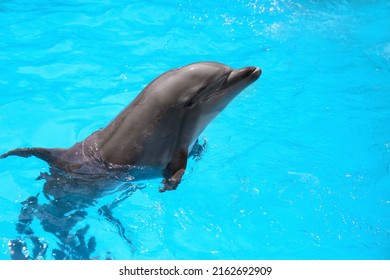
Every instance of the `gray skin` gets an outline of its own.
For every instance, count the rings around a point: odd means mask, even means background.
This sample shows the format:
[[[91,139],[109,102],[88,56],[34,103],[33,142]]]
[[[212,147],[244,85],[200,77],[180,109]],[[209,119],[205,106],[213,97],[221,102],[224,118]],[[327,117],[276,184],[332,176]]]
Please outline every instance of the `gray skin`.
[[[5,158],[11,155],[26,157],[35,156],[48,162],[50,166],[77,176],[87,176],[99,178],[113,176],[133,170],[133,174],[138,174],[144,171],[157,170],[163,175],[163,186],[159,191],[172,190],[177,188],[185,171],[190,148],[196,141],[199,135],[214,118],[244,89],[258,79],[261,74],[261,68],[247,67],[235,70],[223,64],[212,62],[201,62],[192,64],[166,72],[153,81],[106,127],[94,133],[81,142],[77,143],[69,149],[49,148],[21,148],[10,151],[0,156],[0,158]]]

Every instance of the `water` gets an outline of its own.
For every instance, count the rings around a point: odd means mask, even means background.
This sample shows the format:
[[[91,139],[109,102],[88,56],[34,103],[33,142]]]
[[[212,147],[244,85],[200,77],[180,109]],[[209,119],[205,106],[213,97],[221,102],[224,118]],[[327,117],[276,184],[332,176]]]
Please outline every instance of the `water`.
[[[120,235],[115,224],[103,218],[98,209],[114,200],[120,193],[106,196],[87,209],[87,216],[72,231],[89,226],[85,239],[96,238],[97,246],[89,258],[140,259],[390,259],[390,253],[390,21],[390,1],[255,1],[228,0],[222,3],[206,1],[40,1],[1,1],[0,6],[0,153],[19,147],[68,147],[104,126],[154,78],[167,70],[196,61],[217,61],[236,67],[254,65],[264,69],[261,78],[238,97],[202,134],[208,141],[207,151],[200,161],[191,163],[178,191],[159,193],[160,179],[143,182],[142,187],[113,209],[113,216],[120,221],[131,244]],[[19,238],[25,240],[28,250],[32,248],[32,240],[15,230],[23,200],[42,192],[43,181],[34,180],[40,173],[49,171],[47,164],[37,159],[13,157],[0,161],[0,197],[1,259],[10,259],[9,241]],[[51,251],[60,247],[58,239],[35,219],[30,226],[48,249],[44,258],[52,260]],[[46,199],[40,193],[39,200],[44,205]]]

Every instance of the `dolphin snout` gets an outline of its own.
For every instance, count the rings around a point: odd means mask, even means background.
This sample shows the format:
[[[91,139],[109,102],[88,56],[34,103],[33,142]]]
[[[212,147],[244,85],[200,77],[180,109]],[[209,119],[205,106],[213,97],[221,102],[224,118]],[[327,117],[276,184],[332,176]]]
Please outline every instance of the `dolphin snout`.
[[[262,69],[261,68],[253,67],[255,68],[253,72],[252,71],[252,76],[253,74],[256,78],[257,79],[262,73]]]
[[[247,78],[248,78],[253,82],[258,79],[262,72],[263,71],[259,68],[252,66],[248,66],[250,67],[246,67],[235,70],[230,73],[227,79],[227,84],[232,85],[241,81]]]

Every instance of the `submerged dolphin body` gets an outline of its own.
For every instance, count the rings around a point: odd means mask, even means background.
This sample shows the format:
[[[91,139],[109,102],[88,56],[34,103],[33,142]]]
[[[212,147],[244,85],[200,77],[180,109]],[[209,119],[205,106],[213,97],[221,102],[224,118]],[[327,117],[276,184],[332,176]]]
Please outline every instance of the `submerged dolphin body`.
[[[85,176],[91,178],[117,177],[129,172],[133,174],[143,174],[144,171],[157,170],[164,177],[161,191],[177,189],[185,170],[190,147],[195,143],[199,135],[212,120],[216,116],[244,89],[258,79],[261,74],[261,68],[247,67],[235,70],[223,64],[212,62],[201,62],[192,64],[166,72],[153,81],[106,127],[94,133],[82,141],[67,149],[53,148],[21,148],[10,151],[0,156],[1,159],[12,155],[25,157],[34,156],[46,161],[51,167],[75,176]]]

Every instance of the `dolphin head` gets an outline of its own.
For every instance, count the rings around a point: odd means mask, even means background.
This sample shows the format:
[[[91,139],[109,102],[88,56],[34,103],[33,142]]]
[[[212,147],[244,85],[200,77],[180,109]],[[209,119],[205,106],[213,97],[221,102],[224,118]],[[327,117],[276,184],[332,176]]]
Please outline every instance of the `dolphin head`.
[[[235,70],[223,64],[207,62],[208,63],[198,63],[187,66],[183,70],[187,71],[196,85],[195,90],[191,91],[189,95],[185,97],[184,107],[189,110],[194,109],[210,111],[220,111],[239,93],[245,88],[258,79],[261,74],[261,69],[254,67],[247,67]]]
[[[198,62],[166,72],[151,83],[145,90],[157,93],[154,97],[161,104],[167,105],[170,107],[174,106],[178,109],[182,108],[186,110],[205,108],[211,110],[217,110],[221,111],[235,96],[245,88],[258,79],[261,74],[261,69],[254,67],[247,67],[235,70],[226,65],[214,62]]]
[[[244,89],[258,79],[262,72],[261,69],[252,66],[242,68],[235,70],[223,64],[212,62],[201,62],[188,65],[168,72],[164,74],[157,79],[160,89],[164,89],[159,94],[160,102],[169,103],[169,107],[182,112],[180,136],[186,139],[186,143],[192,143],[212,120],[215,117]]]

